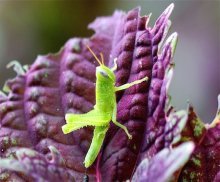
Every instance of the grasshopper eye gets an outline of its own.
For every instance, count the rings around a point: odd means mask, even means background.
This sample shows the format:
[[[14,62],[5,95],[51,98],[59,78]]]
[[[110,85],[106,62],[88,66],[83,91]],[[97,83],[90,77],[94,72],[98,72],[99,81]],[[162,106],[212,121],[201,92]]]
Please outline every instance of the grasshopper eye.
[[[108,78],[108,74],[104,71],[101,70],[100,73],[101,75],[107,78]]]

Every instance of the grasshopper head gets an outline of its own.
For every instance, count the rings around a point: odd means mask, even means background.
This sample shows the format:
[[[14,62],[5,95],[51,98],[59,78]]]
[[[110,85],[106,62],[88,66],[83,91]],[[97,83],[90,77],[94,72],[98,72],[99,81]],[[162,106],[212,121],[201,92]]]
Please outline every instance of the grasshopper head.
[[[93,52],[89,46],[87,46],[87,47],[98,63],[99,63],[100,67],[99,65],[96,69],[96,78],[98,78],[106,81],[110,80],[109,81],[115,82],[115,76],[112,70],[106,66],[105,67],[104,61],[104,57],[102,53],[100,53],[101,59],[101,60],[97,57],[95,53]]]
[[[106,66],[102,64],[103,65],[101,65],[96,68],[96,77],[99,78],[107,80],[112,80],[110,81],[115,82],[115,76],[112,70]]]

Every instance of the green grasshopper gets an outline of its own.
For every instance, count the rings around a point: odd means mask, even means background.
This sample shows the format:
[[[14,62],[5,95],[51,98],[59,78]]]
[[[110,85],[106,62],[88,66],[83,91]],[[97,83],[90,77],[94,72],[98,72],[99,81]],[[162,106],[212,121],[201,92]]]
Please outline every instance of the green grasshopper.
[[[100,53],[101,61],[100,60],[91,49],[87,46],[89,50],[97,61],[100,66],[96,67],[96,103],[93,110],[92,110],[87,113],[83,114],[79,114],[67,113],[65,116],[66,124],[62,128],[64,134],[66,134],[79,129],[83,127],[90,126],[95,126],[92,142],[88,151],[86,155],[84,163],[86,168],[90,167],[96,159],[98,154],[100,150],[111,121],[116,125],[124,130],[127,135],[129,139],[132,139],[132,135],[130,135],[126,127],[118,122],[117,123],[116,116],[117,112],[116,93],[118,91],[126,89],[132,86],[148,80],[148,77],[129,83],[122,85],[118,87],[115,86],[116,79],[114,73],[117,69],[117,65],[116,63],[117,59],[114,59],[114,65],[111,69],[104,65],[104,60],[103,55],[104,54]]]

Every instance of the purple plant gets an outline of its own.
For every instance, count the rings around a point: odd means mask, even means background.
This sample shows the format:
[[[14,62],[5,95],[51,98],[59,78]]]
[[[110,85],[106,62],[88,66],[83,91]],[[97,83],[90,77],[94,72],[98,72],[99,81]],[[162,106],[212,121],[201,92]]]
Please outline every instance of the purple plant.
[[[161,15],[157,20],[153,28],[147,26],[150,16],[140,17],[140,9],[136,8],[126,13],[117,10],[112,16],[98,18],[88,26],[96,32],[91,38],[71,38],[58,53],[53,55],[39,56],[29,69],[22,67],[17,63],[12,63],[18,74],[15,78],[7,81],[5,89],[0,95],[0,181],[78,181],[82,181],[85,171],[83,163],[85,155],[91,142],[93,128],[84,128],[67,135],[63,134],[61,128],[65,123],[64,117],[66,112],[79,113],[85,113],[92,109],[95,101],[95,70],[97,63],[86,47],[87,45],[98,54],[102,52],[109,67],[113,65],[113,59],[118,58],[118,68],[115,74],[117,79],[116,84],[118,86],[148,76],[150,81],[133,87],[117,94],[118,109],[117,114],[117,120],[126,125],[134,139],[129,140],[124,132],[112,124],[108,132],[98,158],[93,166],[87,170],[90,181],[123,181],[127,180],[156,182],[165,181],[220,181],[220,157],[219,153],[220,125],[220,110],[211,125],[205,126],[196,115],[191,105],[187,111],[175,111],[170,104],[170,99],[167,92],[173,73],[173,64],[172,60],[177,40],[177,33],[173,33],[163,44],[170,25],[169,17],[175,5],[171,4]]]

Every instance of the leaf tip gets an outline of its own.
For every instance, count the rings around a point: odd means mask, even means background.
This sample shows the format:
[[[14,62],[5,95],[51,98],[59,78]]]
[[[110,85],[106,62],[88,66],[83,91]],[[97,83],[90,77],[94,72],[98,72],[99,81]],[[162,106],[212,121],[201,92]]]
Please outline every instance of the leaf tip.
[[[166,45],[167,44],[169,44],[171,48],[171,56],[172,58],[175,52],[176,48],[176,47],[178,40],[178,34],[179,33],[175,32],[173,33],[168,37]]]
[[[165,10],[163,14],[164,14],[167,16],[165,17],[169,17],[172,12],[174,8],[174,3],[171,3]]]

